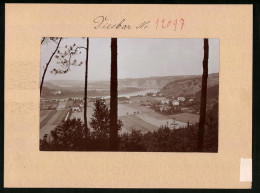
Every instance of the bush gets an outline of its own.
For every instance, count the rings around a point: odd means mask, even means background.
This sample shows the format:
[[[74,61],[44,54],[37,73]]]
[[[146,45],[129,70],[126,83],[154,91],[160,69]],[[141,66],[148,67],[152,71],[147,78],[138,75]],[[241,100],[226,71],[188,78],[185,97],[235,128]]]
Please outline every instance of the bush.
[[[54,129],[51,133],[52,140],[47,143],[47,134],[40,142],[40,150],[47,151],[109,151],[109,129],[110,125],[109,112],[108,108],[102,100],[97,100],[95,104],[95,108],[93,116],[90,123],[92,129],[88,132],[88,136],[85,136],[84,129],[84,124],[78,119],[69,119],[63,122]],[[177,129],[171,129],[168,125],[164,125],[154,132],[149,132],[144,134],[140,131],[132,130],[131,133],[125,133],[118,136],[119,140],[119,151],[134,151],[141,152],[145,151],[152,152],[197,152],[198,124],[190,125]],[[203,152],[217,152],[218,148],[218,107],[216,103],[213,108],[207,111],[204,139],[204,145]],[[122,128],[122,123],[119,119],[118,126],[118,130]]]
[[[141,132],[142,131],[131,130],[133,131],[129,134],[126,133],[119,136],[119,151],[146,151],[146,149],[143,143],[143,136]]]
[[[51,135],[52,139],[50,142],[47,142],[47,135],[45,135],[44,139],[40,141],[40,150],[45,150],[62,151],[83,150],[84,150],[85,143],[84,126],[81,121],[80,119],[74,119],[67,119],[66,121],[62,121],[62,123],[58,125],[55,129],[51,131]]]

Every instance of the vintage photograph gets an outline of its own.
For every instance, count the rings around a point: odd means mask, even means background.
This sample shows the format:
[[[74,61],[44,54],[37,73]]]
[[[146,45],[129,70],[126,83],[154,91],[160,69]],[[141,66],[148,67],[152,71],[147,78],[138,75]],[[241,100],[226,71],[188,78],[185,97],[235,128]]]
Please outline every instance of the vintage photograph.
[[[94,38],[42,37],[41,42],[40,104],[40,120],[39,145],[41,151],[110,151],[133,152],[218,152],[219,59],[219,39],[159,39],[137,38]]]

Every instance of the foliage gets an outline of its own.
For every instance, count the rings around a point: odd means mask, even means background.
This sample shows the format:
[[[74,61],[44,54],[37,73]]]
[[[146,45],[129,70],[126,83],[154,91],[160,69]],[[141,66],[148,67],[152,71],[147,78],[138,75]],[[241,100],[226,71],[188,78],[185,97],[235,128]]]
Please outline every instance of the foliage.
[[[80,54],[81,54],[81,49],[86,49],[86,47],[81,47],[77,46],[75,43],[71,45],[65,45],[65,48],[61,49],[59,49],[55,55],[56,62],[59,66],[59,68],[56,68],[56,67],[51,70],[51,73],[58,74],[63,74],[67,73],[70,69],[71,66],[81,66],[83,63],[83,61],[78,62],[76,59],[72,59],[76,56]]]
[[[71,119],[67,119],[66,121],[62,121],[62,123],[58,125],[55,129],[51,131],[51,136],[52,140],[48,144],[50,145],[47,145],[47,135],[40,143],[40,149],[43,150],[65,151],[78,150],[82,150],[84,149],[85,141],[84,128],[82,123],[80,119],[76,119],[75,118]]]
[[[93,117],[91,118],[90,125],[93,128],[92,135],[93,138],[105,139],[109,138],[109,118],[110,120],[109,113],[109,109],[105,103],[105,100],[101,99],[97,99],[94,104],[95,108],[94,109]]]
[[[41,44],[43,45],[47,45],[52,42],[57,43],[58,43],[59,39],[59,37],[43,37],[41,40]]]
[[[189,124],[185,127],[177,129],[173,129],[167,124],[162,126],[156,131],[143,134],[139,131],[132,130],[132,132],[124,134],[119,136],[120,140],[120,144],[119,151],[137,151],[160,152],[197,152],[198,125],[197,123],[193,125]],[[212,109],[207,111],[205,132],[204,141],[204,145],[203,152],[218,152],[218,104],[215,104]]]
[[[123,134],[120,138],[120,151],[137,151],[160,152],[185,152],[189,151],[194,152],[196,151],[196,125],[174,130],[165,125],[166,126],[162,126],[156,131],[143,134],[139,131],[134,130],[129,134]]]
[[[92,149],[101,150],[105,150],[108,148],[110,132],[110,110],[106,104],[104,99],[97,99],[94,103],[94,112],[91,119],[90,124],[90,125],[92,129],[90,133],[91,143]],[[119,132],[121,129],[122,125],[123,125],[121,120],[118,120],[118,124],[117,131]]]
[[[204,147],[203,151],[212,152],[217,152],[218,150],[218,105],[216,102],[211,109],[207,111],[206,120],[205,126]]]
[[[125,133],[119,136],[119,151],[146,151],[146,149],[143,143],[143,136],[141,132],[141,131],[132,130],[131,134],[129,134]]]
[[[84,124],[82,123],[80,119],[68,119],[60,124],[53,130],[51,132],[51,138],[52,138],[51,142],[47,142],[47,136],[40,140],[40,150],[48,150],[59,151],[61,150],[66,151],[79,150],[77,151],[84,150],[90,151],[97,150],[108,150],[109,135],[110,123],[110,111],[108,107],[105,103],[105,99],[97,99],[94,104],[95,105],[94,110],[90,124],[91,128],[89,131],[87,136],[85,136],[84,128]],[[121,120],[118,120],[118,126],[117,130],[120,131],[123,125]]]
[[[109,115],[109,108],[103,99],[96,99],[93,116],[90,122],[91,129],[90,130],[86,140],[85,141],[84,126],[79,119],[69,119],[64,121],[51,132],[51,136],[53,139],[51,142],[47,141],[47,135],[44,139],[40,141],[40,149],[48,151],[57,151],[61,150],[66,151],[71,151],[73,150],[78,151],[82,150],[87,151],[108,151],[110,118]],[[146,151],[151,152],[197,152],[198,124],[189,124],[185,127],[177,129],[174,129],[168,124],[162,126],[157,130],[153,132],[143,133],[141,131],[133,130],[130,133],[118,134],[119,142],[119,147],[118,151],[133,151],[142,152]],[[218,104],[216,103],[212,108],[207,111],[204,139],[204,145],[203,152],[218,152]],[[118,132],[123,127],[122,122],[118,121]]]

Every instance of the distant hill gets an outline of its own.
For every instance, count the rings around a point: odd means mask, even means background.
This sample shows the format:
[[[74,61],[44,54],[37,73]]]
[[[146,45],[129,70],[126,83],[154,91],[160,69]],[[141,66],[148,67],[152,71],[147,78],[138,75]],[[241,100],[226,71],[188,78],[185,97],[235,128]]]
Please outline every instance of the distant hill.
[[[193,77],[182,79],[176,80],[169,83],[160,90],[161,93],[165,96],[172,96],[176,97],[181,96],[196,96],[197,93],[201,91],[201,76],[196,76],[198,77]],[[213,87],[212,91],[213,93],[217,91],[215,91],[216,86],[218,89],[219,79],[219,73],[215,73],[213,74],[209,74],[208,77],[208,84],[207,82],[208,88]]]
[[[118,87],[119,93],[128,92],[132,91],[135,92],[141,89],[160,89],[160,92],[164,94],[164,96],[170,96],[191,95],[195,96],[197,92],[201,91],[201,75],[183,75],[179,76],[170,76],[154,77],[140,78],[136,78],[118,79]],[[84,91],[84,80],[48,80],[44,82],[43,89],[43,95],[49,95],[50,91],[59,90],[63,92],[77,93],[82,95]],[[95,92],[102,92],[102,95],[109,93],[110,87],[110,81],[89,81],[88,86],[89,94],[95,95]],[[209,74],[208,81],[208,88],[213,86],[218,85],[219,80],[219,76],[218,72],[213,74]]]
[[[179,76],[167,76],[157,77],[139,78],[135,78],[119,79],[118,82],[119,87],[129,87],[146,88],[161,88],[168,84],[169,83],[177,80],[181,80],[183,79],[199,77],[198,75],[183,75]]]
[[[143,88],[161,88],[168,84],[169,83],[178,80],[200,77],[199,75],[182,75],[178,76],[168,76],[154,77],[138,78],[134,78],[118,79],[118,85],[119,89],[128,87]],[[76,90],[80,89],[83,90],[84,88],[84,80],[48,80],[44,82],[44,87],[48,87],[50,89],[70,89]],[[109,89],[110,87],[110,81],[89,81],[88,84],[88,88],[91,89]]]
[[[213,98],[218,100],[219,90],[219,85],[213,85],[215,86],[208,87],[207,92],[207,96],[210,100],[211,99]],[[197,92],[195,97],[199,99],[200,99],[201,93],[201,91],[200,91],[198,92]]]
[[[84,80],[48,80],[44,82],[44,87],[48,87],[50,89],[59,89],[80,90],[84,90],[85,83]],[[94,88],[93,89],[99,88],[100,89],[109,89],[110,84],[109,81],[99,81],[95,82],[91,81],[88,81],[88,88],[90,89]]]

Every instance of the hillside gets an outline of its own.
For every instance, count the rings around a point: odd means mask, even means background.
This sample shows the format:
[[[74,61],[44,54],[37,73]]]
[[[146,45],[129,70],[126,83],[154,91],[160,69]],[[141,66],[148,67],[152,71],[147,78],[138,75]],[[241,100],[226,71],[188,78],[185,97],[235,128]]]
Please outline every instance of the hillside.
[[[213,85],[215,86],[208,87],[207,92],[207,97],[210,99],[214,98],[214,99],[218,100],[219,90],[219,85]],[[199,99],[201,95],[201,91],[200,91],[196,93],[195,97]]]
[[[175,80],[175,81],[169,83],[160,90],[161,93],[165,96],[172,96],[176,97],[181,96],[195,96],[201,89],[201,76],[196,76],[198,77],[187,78],[179,80]],[[215,74],[209,74],[208,77],[208,88],[211,87],[215,86],[219,84],[219,74],[217,73],[213,73]]]
[[[138,78],[134,78],[118,79],[118,85],[119,89],[128,87],[139,88],[161,88],[168,84],[169,83],[178,80],[200,77],[201,76],[195,75],[182,75],[180,76],[170,76],[154,77]],[[84,88],[84,80],[48,80],[44,82],[44,86],[49,88],[50,89],[66,89],[83,90]],[[109,89],[110,87],[110,81],[88,81],[88,88],[91,89]]]
[[[177,80],[181,80],[183,79],[199,77],[198,75],[183,75],[179,76],[171,76],[155,77],[139,78],[133,79],[135,78],[119,79],[118,82],[119,87],[128,87],[147,88],[161,88],[168,84],[169,83]]]

